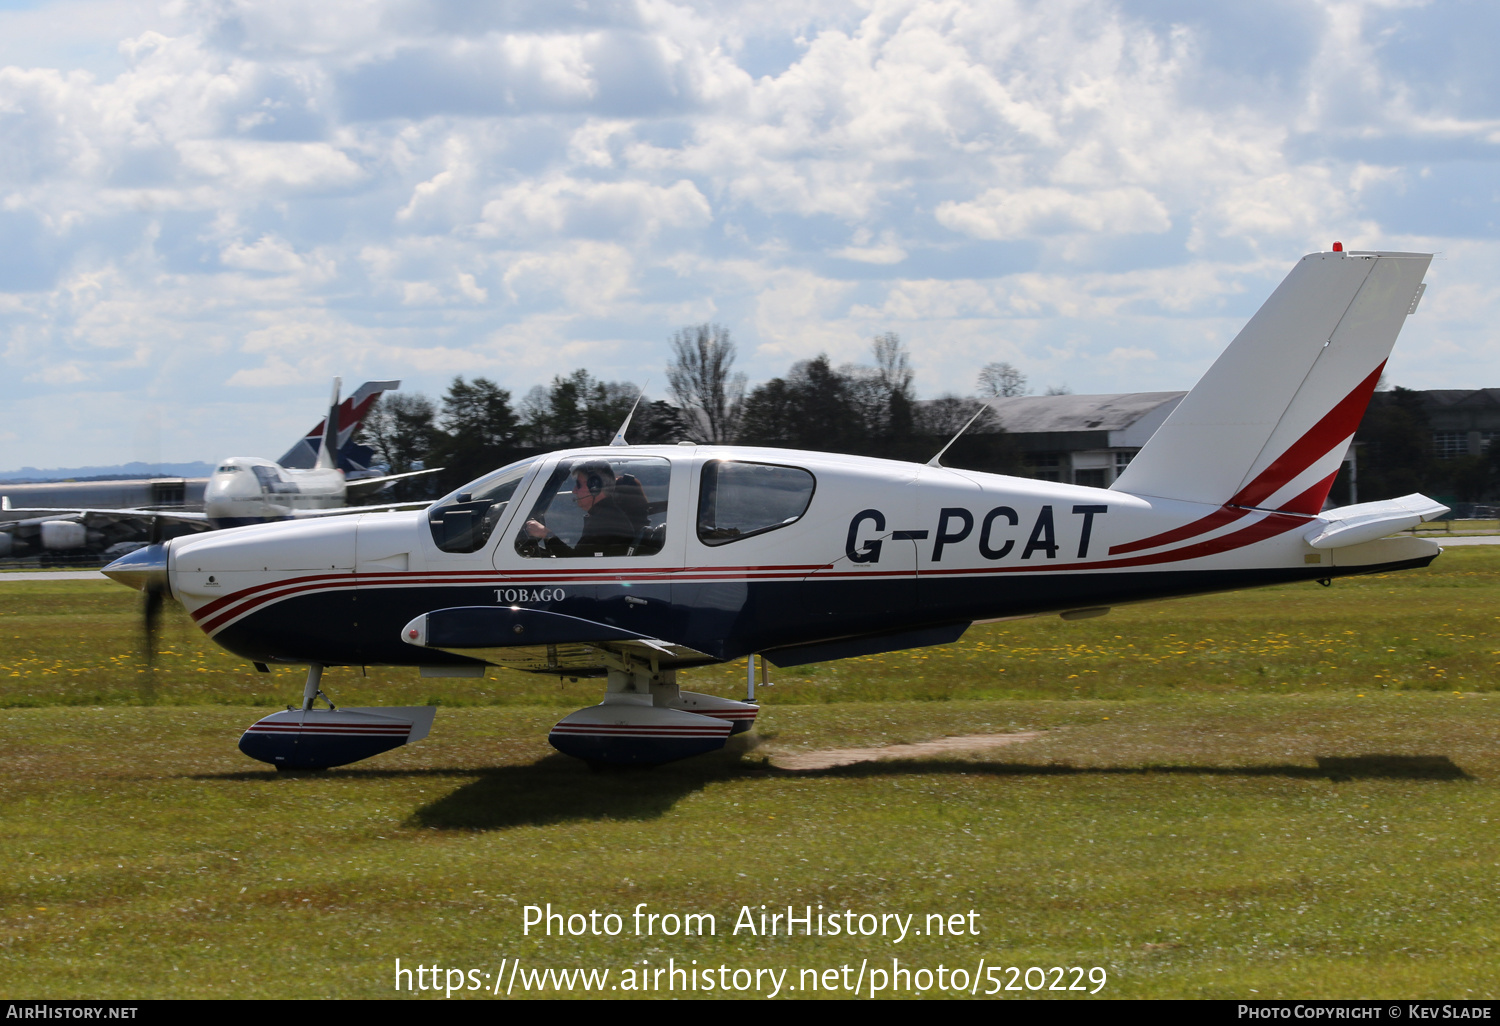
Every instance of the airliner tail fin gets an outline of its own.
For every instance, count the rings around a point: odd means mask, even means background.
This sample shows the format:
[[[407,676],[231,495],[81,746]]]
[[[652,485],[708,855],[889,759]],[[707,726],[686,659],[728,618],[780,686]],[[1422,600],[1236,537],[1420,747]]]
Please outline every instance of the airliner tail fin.
[[[365,465],[356,461],[352,466],[346,457],[350,443],[364,420],[383,391],[399,389],[400,380],[383,381],[367,381],[337,406],[338,414],[337,448],[334,465],[342,466],[346,470],[363,470]],[[328,418],[325,416],[302,438],[297,441],[277,462],[285,468],[307,469],[318,465]]]

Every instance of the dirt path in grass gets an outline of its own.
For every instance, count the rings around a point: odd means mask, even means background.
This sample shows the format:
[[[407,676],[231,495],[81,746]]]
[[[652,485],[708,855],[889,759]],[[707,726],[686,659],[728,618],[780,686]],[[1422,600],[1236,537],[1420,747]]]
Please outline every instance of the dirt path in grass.
[[[895,759],[933,758],[957,753],[981,751],[1005,746],[1038,738],[1042,733],[1034,731],[992,735],[949,736],[921,743],[865,748],[835,749],[798,753],[787,753],[770,756],[771,763],[779,768],[789,770],[819,770],[868,761]]]

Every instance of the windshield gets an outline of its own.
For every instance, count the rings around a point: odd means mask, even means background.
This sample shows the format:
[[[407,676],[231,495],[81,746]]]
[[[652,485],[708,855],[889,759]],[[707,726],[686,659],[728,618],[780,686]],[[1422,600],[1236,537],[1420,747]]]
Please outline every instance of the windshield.
[[[517,489],[538,461],[533,457],[509,465],[466,485],[441,499],[428,509],[428,519],[435,543],[444,551],[458,553],[474,552],[484,546],[504,514]]]

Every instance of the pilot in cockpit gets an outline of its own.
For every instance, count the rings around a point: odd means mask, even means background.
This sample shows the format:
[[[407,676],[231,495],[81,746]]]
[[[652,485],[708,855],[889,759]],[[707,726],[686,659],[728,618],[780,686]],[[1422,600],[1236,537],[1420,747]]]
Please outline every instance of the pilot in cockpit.
[[[640,482],[632,475],[617,478],[609,463],[603,460],[593,460],[578,465],[573,471],[572,501],[584,512],[584,527],[576,544],[569,545],[553,534],[541,520],[534,518],[526,520],[524,530],[546,556],[604,556],[629,555],[647,522],[648,514],[646,498]]]

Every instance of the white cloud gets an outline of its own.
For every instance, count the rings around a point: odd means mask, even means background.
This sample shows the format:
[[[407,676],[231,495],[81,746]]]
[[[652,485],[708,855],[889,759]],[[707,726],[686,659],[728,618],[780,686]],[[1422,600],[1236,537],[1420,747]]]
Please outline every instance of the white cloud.
[[[224,265],[240,269],[276,273],[288,273],[301,270],[306,265],[286,241],[268,234],[263,236],[253,244],[247,245],[237,241],[225,246],[221,252],[221,259]]]
[[[642,182],[594,182],[565,176],[537,182],[528,182],[512,187],[484,205],[479,233],[487,237],[516,238],[550,238],[582,235],[633,238],[653,236],[665,228],[705,226],[713,216],[708,202],[693,183],[684,179],[665,187]]]
[[[513,260],[503,273],[503,283],[512,300],[519,302],[542,295],[557,296],[574,313],[597,316],[606,314],[614,302],[627,298],[633,293],[634,262],[629,252],[622,246],[581,240],[550,252],[537,253]]]
[[[845,259],[868,264],[885,265],[897,264],[907,259],[908,251],[900,245],[893,232],[885,231],[878,240],[873,240],[868,229],[862,229],[856,233],[851,245],[832,251],[832,255]]]
[[[73,402],[97,381],[120,382],[121,395],[182,394],[203,380],[230,381],[287,407],[236,429],[253,433],[305,419],[298,383],[367,369],[433,392],[453,373],[492,373],[517,392],[579,361],[618,378],[659,376],[672,329],[709,318],[731,326],[753,379],[826,349],[836,360],[863,359],[870,334],[898,329],[911,343],[924,389],[969,388],[975,360],[1010,359],[1034,378],[1094,390],[1185,387],[1304,249],[1330,243],[1447,250],[1392,360],[1393,376],[1428,385],[1500,379],[1487,334],[1500,313],[1492,148],[1500,142],[1500,96],[1485,65],[1409,49],[1485,35],[1468,7],[1322,2],[1289,20],[1208,6],[1157,10],[1108,0],[902,0],[490,5],[216,0],[153,10],[120,0],[46,0],[33,12],[0,11],[0,326],[12,375],[0,385],[0,431],[18,431],[40,401]],[[61,449],[87,436],[67,425],[33,444]],[[25,463],[77,464],[73,454],[37,450]],[[279,434],[248,450],[281,451]]]
[[[177,149],[185,168],[235,191],[253,194],[267,191],[333,189],[350,186],[364,176],[362,170],[347,154],[326,143],[276,143],[233,140],[189,140],[178,144]]]
[[[1172,222],[1162,201],[1144,189],[1136,188],[1072,192],[1054,186],[1013,191],[993,188],[971,203],[942,203],[936,210],[937,220],[948,228],[979,238],[997,240],[1027,238],[1039,235],[1083,231],[1100,234],[1157,233],[1168,231]]]

